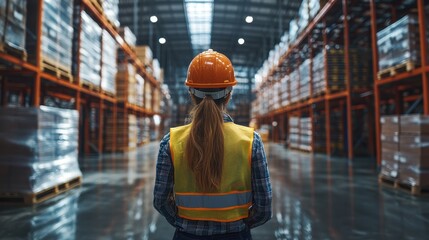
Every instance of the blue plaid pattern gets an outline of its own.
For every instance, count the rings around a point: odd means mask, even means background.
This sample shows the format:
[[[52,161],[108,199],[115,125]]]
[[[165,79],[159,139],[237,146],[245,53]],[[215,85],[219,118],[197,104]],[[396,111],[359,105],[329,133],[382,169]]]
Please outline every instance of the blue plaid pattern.
[[[170,224],[179,230],[192,234],[201,236],[237,232],[243,231],[246,227],[253,228],[261,225],[268,221],[272,215],[272,193],[266,157],[263,144],[261,138],[258,133],[254,132],[254,138],[252,146],[252,164],[251,168],[252,178],[252,186],[253,204],[249,211],[249,217],[240,221],[228,222],[196,221],[181,218],[176,215],[177,211],[173,196],[173,175],[174,173],[169,144],[170,138],[170,133],[166,134],[160,143],[160,147],[156,167],[156,176],[154,192],[154,199],[153,203],[155,208],[163,215]],[[229,122],[233,121],[229,115],[224,115],[224,121]]]

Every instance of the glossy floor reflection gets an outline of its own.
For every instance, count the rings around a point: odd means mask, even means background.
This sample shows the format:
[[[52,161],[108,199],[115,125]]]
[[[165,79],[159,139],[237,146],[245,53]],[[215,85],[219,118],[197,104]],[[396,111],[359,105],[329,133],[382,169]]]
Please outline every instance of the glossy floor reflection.
[[[356,159],[352,163],[344,159],[288,151],[278,144],[266,144],[274,197],[273,204],[274,213],[273,219],[264,225],[251,231],[255,240],[264,239],[426,239],[429,234],[429,196],[415,197],[405,192],[378,186],[374,161],[366,159]],[[123,154],[107,155],[100,158],[85,158],[80,162],[84,175],[84,185],[79,188],[33,207],[22,207],[0,206],[0,239],[171,239],[174,229],[152,208],[152,196],[155,164],[158,147],[158,143],[151,143],[134,152]]]

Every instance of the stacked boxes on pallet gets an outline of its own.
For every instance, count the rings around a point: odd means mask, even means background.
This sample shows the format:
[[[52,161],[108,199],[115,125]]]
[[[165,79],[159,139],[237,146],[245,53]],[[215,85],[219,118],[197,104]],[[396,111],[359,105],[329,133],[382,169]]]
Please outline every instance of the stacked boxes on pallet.
[[[135,102],[129,102],[138,106],[143,107],[144,107],[144,87],[146,83],[145,79],[141,76],[141,75],[137,74],[135,76],[136,81],[134,86],[133,86],[136,90],[136,97]]]
[[[325,74],[324,69],[325,64],[324,63],[324,51],[323,51],[319,53],[313,58],[312,79],[312,85],[313,93],[312,91],[313,96],[317,96],[325,92],[326,88]]]
[[[141,45],[143,46],[136,46],[136,54],[138,59],[142,62],[149,74],[152,74],[153,72],[153,55],[152,51],[149,46],[145,45]]]
[[[68,0],[52,1],[47,1],[45,0],[43,9],[42,32],[41,40],[42,44],[41,48],[42,52],[42,60],[44,64],[48,64],[51,66],[60,68],[68,73],[71,73],[72,63],[72,49],[73,45],[72,41],[73,37],[73,2]],[[34,42],[29,44],[34,44],[37,42],[33,41]]]
[[[101,81],[101,40],[102,30],[100,26],[83,10],[81,13],[82,26],[82,30],[80,34],[80,47],[79,51],[80,59],[80,70],[79,74],[81,82],[92,87],[99,88]]]
[[[78,112],[74,110],[61,109],[44,106],[36,108],[6,108],[0,109],[0,153],[0,192],[5,193],[5,192],[23,194],[22,196],[27,196],[31,194],[36,194],[61,184],[67,183],[73,179],[81,178],[82,174],[78,165],[78,138],[79,134],[78,129],[79,119]]]
[[[299,67],[300,82],[299,95],[298,99],[303,100],[308,99],[310,96],[310,59],[306,59]]]
[[[104,14],[107,18],[114,26],[119,27],[120,23],[118,19],[119,7],[118,8],[119,0],[103,0],[101,3]]]
[[[400,129],[399,146],[400,154],[399,179],[400,183],[410,186],[418,186],[425,189],[429,188],[429,117],[420,115],[402,115],[400,118]]]
[[[103,39],[102,62],[102,72],[101,89],[104,91],[113,95],[116,95],[116,82],[115,78],[117,71],[117,61],[116,63],[117,55],[117,44],[114,38],[105,30],[103,30]]]
[[[136,41],[137,41],[136,37],[132,31],[127,27],[125,26],[126,27],[121,27],[119,30],[119,34],[132,49],[135,49],[136,45]]]
[[[281,104],[280,104],[282,107],[286,106],[290,104],[289,95],[290,89],[290,84],[289,75],[285,75],[280,81],[280,96]]]
[[[316,96],[327,91],[332,92],[340,91],[346,89],[346,75],[345,58],[344,56],[345,52],[343,48],[339,48],[335,49],[331,48],[329,49],[325,49],[313,58],[313,96]],[[371,86],[372,73],[371,72],[371,62],[368,60],[371,59],[370,52],[368,49],[349,49],[350,78],[351,88],[365,88]],[[328,86],[326,86],[325,70],[326,68],[327,80]],[[326,56],[326,65],[324,59]]]
[[[300,90],[299,92],[300,82],[299,69],[295,69],[295,70],[291,72],[289,76],[290,82],[290,103],[294,103],[298,101],[299,100],[299,96]]]
[[[407,62],[413,65],[417,65],[420,64],[420,48],[419,33],[418,20],[416,15],[411,14],[403,17],[386,28],[377,33],[377,40],[379,60],[379,69],[382,70]]]
[[[0,44],[2,49],[0,49],[2,51],[7,50],[3,47],[9,47],[24,53],[25,51],[26,24],[27,10],[27,0],[2,0],[0,4],[0,27],[2,28],[0,31]]]
[[[160,112],[161,97],[161,93],[160,89],[156,88],[155,88],[153,92],[153,103],[154,101],[153,108],[153,112],[158,113]]]
[[[289,120],[289,126],[288,124],[289,129],[288,134],[289,132],[289,138],[288,136],[289,142],[289,147],[291,148],[298,149],[300,144],[299,133],[300,122],[300,118],[298,117],[290,117]]]
[[[136,86],[136,70],[133,64],[121,64],[119,65],[118,66],[118,71],[116,77],[116,87],[117,87],[116,91],[118,100],[120,101],[132,103],[137,103],[138,95],[137,89]]]
[[[152,86],[149,81],[146,81],[144,87],[144,99],[145,97],[144,104],[144,108],[151,111],[153,110],[153,106],[152,101],[153,100],[152,95],[153,89],[152,91]]]
[[[383,116],[380,118],[381,130],[381,137],[380,135],[381,143],[381,173],[384,177],[393,178],[398,178],[399,162],[399,141],[400,137],[399,135],[400,129],[399,120],[398,116],[394,116]]]
[[[305,117],[307,118],[302,118],[300,119],[299,138],[300,138],[299,149],[306,151],[312,151],[311,142],[312,144],[312,132],[313,134],[312,127],[312,121],[310,117]]]
[[[132,114],[125,115],[121,112],[117,113],[116,126],[116,137],[114,138],[113,130],[114,126],[114,118],[107,118],[105,145],[106,151],[113,151],[113,141],[117,142],[116,143],[116,151],[126,151],[133,150],[137,147],[138,137],[138,125],[136,116]]]

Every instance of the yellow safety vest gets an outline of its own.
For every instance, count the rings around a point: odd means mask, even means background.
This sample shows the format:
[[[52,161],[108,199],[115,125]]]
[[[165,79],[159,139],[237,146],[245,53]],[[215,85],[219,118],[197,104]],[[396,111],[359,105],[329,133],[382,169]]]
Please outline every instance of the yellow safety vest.
[[[174,185],[175,199],[178,210],[178,215],[183,218],[193,220],[199,220],[223,222],[230,222],[239,220],[248,217],[248,208],[252,205],[251,184],[251,162],[253,135],[253,129],[229,122],[224,124],[224,159],[220,190],[215,193],[206,193],[198,192],[195,177],[192,171],[188,167],[187,162],[184,156],[185,145],[189,135],[191,125],[187,125],[170,129],[170,150],[172,155],[174,170]]]

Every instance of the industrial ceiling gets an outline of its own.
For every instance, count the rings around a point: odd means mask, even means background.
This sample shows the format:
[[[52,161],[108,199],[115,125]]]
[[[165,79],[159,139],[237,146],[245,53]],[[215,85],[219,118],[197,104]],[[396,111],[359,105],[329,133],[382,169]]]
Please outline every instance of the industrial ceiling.
[[[248,77],[255,73],[262,65],[263,61],[268,57],[268,53],[280,39],[284,32],[289,30],[289,21],[296,17],[301,0],[294,1],[282,0],[144,0],[120,0],[119,15],[121,26],[128,26],[136,36],[138,45],[150,45],[156,58],[160,59],[161,65],[166,71],[166,81],[171,82],[176,69],[186,69],[193,57],[204,48],[211,48],[228,56],[231,60],[237,72],[244,71]],[[165,44],[160,44],[158,39],[162,37],[166,39]],[[150,20],[150,16],[156,16],[157,20],[154,24]],[[245,44],[239,44],[238,39],[243,39]]]

